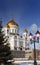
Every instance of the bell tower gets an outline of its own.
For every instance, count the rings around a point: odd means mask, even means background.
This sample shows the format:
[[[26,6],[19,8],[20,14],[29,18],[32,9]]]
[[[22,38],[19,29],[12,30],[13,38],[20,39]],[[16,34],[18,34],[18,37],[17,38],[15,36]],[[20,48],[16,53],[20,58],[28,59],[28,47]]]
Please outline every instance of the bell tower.
[[[24,28],[23,37],[27,37],[28,31],[25,29]]]

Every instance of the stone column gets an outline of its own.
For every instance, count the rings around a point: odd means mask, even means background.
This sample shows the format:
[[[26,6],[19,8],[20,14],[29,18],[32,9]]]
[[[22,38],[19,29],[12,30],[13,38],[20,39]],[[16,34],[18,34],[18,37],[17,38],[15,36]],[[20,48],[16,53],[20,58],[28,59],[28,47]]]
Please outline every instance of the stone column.
[[[9,41],[10,42],[10,46],[11,50],[14,50],[14,37],[11,37]]]
[[[23,38],[23,51],[25,51],[25,38]]]
[[[17,50],[19,50],[19,36],[17,36]]]

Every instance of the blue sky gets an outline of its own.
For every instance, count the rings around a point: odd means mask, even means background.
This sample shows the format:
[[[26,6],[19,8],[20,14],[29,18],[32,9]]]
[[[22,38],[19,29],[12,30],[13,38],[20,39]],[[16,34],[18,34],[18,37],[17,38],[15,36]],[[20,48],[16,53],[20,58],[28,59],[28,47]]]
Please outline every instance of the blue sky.
[[[40,26],[40,0],[0,0],[0,20],[1,18],[3,22],[3,26],[4,25],[13,18],[14,18],[15,21],[19,24],[20,32],[22,32],[25,28],[29,30],[30,30],[30,26],[33,24],[36,24],[39,28]]]
[[[32,24],[38,24],[36,25],[40,26],[40,0],[0,0],[0,19],[1,17],[3,21],[3,25],[4,25],[13,18],[14,18],[14,20],[18,23],[20,27],[18,27],[22,30],[26,28],[27,29],[29,29]]]
[[[33,24],[35,23],[36,24],[39,26],[40,26],[40,0],[0,0],[0,19],[1,17],[3,21],[3,25],[4,25],[13,18],[14,18],[14,19],[19,25],[21,30],[23,30],[25,27],[27,29],[28,28]]]

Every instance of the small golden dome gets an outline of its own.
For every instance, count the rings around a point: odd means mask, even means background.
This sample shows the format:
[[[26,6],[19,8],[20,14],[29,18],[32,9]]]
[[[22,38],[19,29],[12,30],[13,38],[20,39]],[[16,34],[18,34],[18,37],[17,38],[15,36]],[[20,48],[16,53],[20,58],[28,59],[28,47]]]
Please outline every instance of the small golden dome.
[[[24,32],[28,33],[29,32],[25,29],[24,28]]]
[[[13,25],[20,26],[13,20],[12,20],[8,22],[5,27],[9,28],[9,27]]]

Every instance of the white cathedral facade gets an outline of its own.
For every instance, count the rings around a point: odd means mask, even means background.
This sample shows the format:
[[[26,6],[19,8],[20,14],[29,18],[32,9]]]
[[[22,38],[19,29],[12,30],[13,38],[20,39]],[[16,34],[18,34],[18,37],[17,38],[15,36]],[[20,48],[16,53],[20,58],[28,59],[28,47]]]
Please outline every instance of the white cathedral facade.
[[[22,34],[23,35],[19,34],[19,25],[13,20],[10,21],[5,25],[4,30],[5,36],[8,37],[8,42],[10,45],[11,50],[21,50],[25,51],[25,50],[29,49],[28,36],[28,31],[25,29]]]

